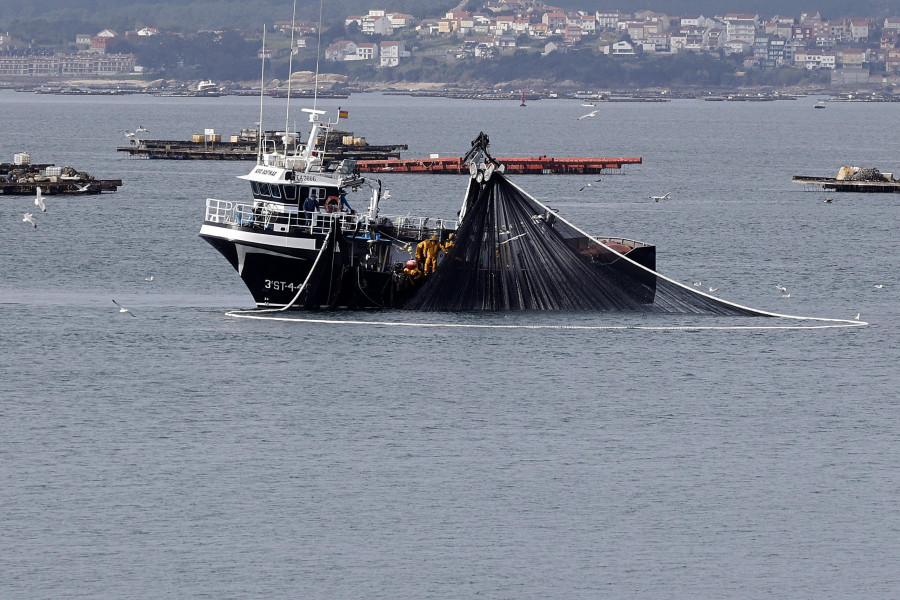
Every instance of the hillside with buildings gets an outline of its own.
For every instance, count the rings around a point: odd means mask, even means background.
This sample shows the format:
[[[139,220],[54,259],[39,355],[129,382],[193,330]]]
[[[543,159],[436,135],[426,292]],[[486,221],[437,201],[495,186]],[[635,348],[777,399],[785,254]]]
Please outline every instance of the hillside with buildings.
[[[262,31],[226,29],[177,32],[149,25],[121,31],[110,28],[76,34],[69,40],[41,44],[10,33],[0,35],[0,79],[131,76],[147,80],[211,78],[223,81],[249,81],[258,76],[260,58],[266,60],[271,77],[287,79],[289,57],[295,71],[315,69],[317,58],[324,59],[321,69],[341,75],[352,84],[451,83],[482,86],[528,82],[534,86],[683,87],[894,85],[900,76],[900,16],[877,17],[863,14],[826,19],[819,11],[774,15],[747,12],[673,15],[650,11],[564,9],[535,1],[489,0],[483,4],[469,3],[433,18],[379,8],[346,15],[320,29],[314,21],[275,21],[267,25],[267,45],[262,46]]]

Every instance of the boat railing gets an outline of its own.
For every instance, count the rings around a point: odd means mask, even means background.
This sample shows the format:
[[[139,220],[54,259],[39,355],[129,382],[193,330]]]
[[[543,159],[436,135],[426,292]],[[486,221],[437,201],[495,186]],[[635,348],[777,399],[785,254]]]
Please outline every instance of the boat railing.
[[[333,213],[300,211],[288,212],[270,209],[265,206],[208,198],[206,204],[206,222],[272,230],[279,232],[289,232],[295,229],[299,229],[315,234],[325,235],[330,229],[334,220],[339,218],[342,231],[349,234],[366,235],[375,232],[391,237],[423,239],[447,230],[456,231],[459,221],[425,217],[405,216],[379,216],[374,222],[367,215],[353,212],[337,212]]]

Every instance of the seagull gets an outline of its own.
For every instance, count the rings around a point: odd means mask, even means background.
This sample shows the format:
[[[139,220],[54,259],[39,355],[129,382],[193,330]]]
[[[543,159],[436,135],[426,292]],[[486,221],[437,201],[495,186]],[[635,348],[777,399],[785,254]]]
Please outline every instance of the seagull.
[[[833,199],[831,198],[826,198],[822,201],[825,203],[832,203],[833,201]]]
[[[711,292],[714,292],[718,290],[718,287],[715,287],[711,286],[707,289]]]
[[[578,190],[581,191],[582,191],[587,188],[592,186],[592,183],[587,183]]]
[[[592,117],[594,117],[599,110],[595,110],[588,113],[577,118],[579,119],[576,120],[581,120],[585,118]]]
[[[42,190],[39,185],[36,189],[36,196],[34,202],[34,204],[40,208],[42,212],[46,212],[46,207],[43,198],[42,194]]]
[[[696,281],[692,284],[696,287],[700,287],[702,285],[702,281]]]
[[[858,312],[856,316],[855,315],[855,320],[860,320],[861,313]]]
[[[37,223],[32,213],[24,213],[23,219],[23,223],[24,222],[30,223],[35,229],[37,227]]]
[[[135,135],[135,133],[128,130],[123,130],[126,138],[133,138]]]
[[[787,288],[785,286],[778,284],[775,285],[776,289],[777,289],[783,293],[785,293],[787,292]]]
[[[119,307],[119,312],[122,313],[127,313],[131,315],[132,317],[136,316],[129,309],[123,306],[117,302],[113,299],[111,301]]]
[[[874,288],[878,289],[882,289],[883,288],[883,284],[876,284],[875,283]]]
[[[139,125],[137,129],[136,128],[136,133],[147,132],[149,132],[149,130],[142,125]]]
[[[81,193],[89,191],[90,183],[86,184],[80,185],[76,184],[77,190],[77,192],[81,192]]]
[[[791,294],[789,293],[784,293],[786,294],[782,294],[782,298],[790,298],[791,296]]]
[[[666,194],[659,196],[652,196],[652,195],[648,198],[655,200],[657,203],[658,201],[667,199],[671,193],[672,192],[667,192]]]
[[[144,280],[148,282],[152,282],[154,279],[153,275],[148,277],[145,277]]]
[[[382,200],[385,200],[391,198],[391,193],[389,189],[385,189],[383,194],[381,197]]]

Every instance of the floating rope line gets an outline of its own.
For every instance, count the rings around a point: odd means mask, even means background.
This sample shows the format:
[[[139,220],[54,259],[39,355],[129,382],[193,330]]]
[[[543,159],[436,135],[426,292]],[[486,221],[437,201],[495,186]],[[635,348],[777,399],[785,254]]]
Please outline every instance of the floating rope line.
[[[774,330],[802,330],[843,328],[867,326],[868,322],[855,320],[777,315],[783,318],[796,320],[815,321],[822,324],[798,325],[687,325],[683,326],[673,325],[564,325],[521,325],[454,323],[423,323],[403,321],[372,321],[352,319],[337,319],[297,318],[271,315],[271,311],[260,310],[256,311],[231,311],[224,313],[229,317],[311,324],[371,326],[408,327],[462,329],[561,330],[584,330],[588,331],[609,330],[681,331]]]

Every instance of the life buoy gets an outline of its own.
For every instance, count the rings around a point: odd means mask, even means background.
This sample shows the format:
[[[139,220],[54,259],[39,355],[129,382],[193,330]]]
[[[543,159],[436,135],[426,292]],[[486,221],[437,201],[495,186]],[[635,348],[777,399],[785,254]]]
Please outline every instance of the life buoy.
[[[325,204],[325,208],[328,213],[332,213],[340,211],[340,201],[338,197],[334,196],[327,197]]]

